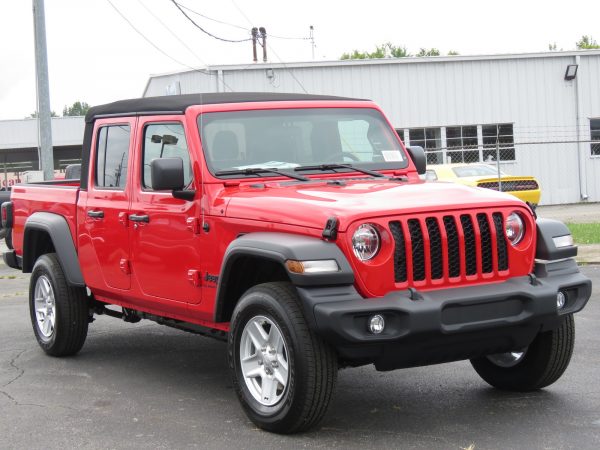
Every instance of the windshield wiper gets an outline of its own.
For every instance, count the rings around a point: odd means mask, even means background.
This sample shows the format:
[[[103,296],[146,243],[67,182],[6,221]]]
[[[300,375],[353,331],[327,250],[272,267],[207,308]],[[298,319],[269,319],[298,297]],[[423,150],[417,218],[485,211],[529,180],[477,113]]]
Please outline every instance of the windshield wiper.
[[[262,173],[271,173],[287,177],[301,181],[310,181],[310,179],[306,177],[292,173],[287,172],[269,168],[247,168],[243,169],[228,170],[215,172],[215,176],[241,175],[259,175]]]
[[[295,166],[294,171],[317,170],[330,170],[341,169],[345,168],[375,177],[384,177],[386,176],[378,172],[362,168],[357,167],[350,164],[344,164],[334,163],[332,164],[308,165],[296,167]]]

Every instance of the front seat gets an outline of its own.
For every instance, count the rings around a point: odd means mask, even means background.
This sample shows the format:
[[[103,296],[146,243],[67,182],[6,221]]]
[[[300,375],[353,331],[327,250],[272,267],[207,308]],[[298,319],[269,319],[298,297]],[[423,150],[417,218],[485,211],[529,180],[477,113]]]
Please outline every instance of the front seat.
[[[211,152],[212,156],[213,164],[217,170],[224,169],[239,165],[239,143],[236,135],[233,131],[227,130],[222,130],[217,132],[214,138]]]

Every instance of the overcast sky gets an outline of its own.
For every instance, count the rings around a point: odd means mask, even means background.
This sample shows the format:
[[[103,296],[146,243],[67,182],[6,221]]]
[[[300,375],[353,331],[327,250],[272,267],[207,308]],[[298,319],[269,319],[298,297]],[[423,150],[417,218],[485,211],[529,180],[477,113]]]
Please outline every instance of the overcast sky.
[[[315,28],[316,60],[336,60],[343,53],[354,49],[371,50],[378,44],[390,41],[415,53],[422,47],[437,47],[444,54],[451,50],[466,54],[491,54],[547,51],[549,43],[556,43],[558,49],[571,50],[582,35],[591,35],[600,42],[600,1],[506,0],[497,2],[464,0],[442,1],[421,0],[416,2],[372,0],[315,1],[255,0],[176,0],[196,12],[231,25],[221,24],[187,11],[201,27],[217,36],[232,40],[248,38],[251,26],[264,26],[270,35],[271,62],[311,61],[311,46],[308,40],[277,39],[273,37],[308,37],[310,24]],[[229,43],[219,41],[202,33],[184,17],[170,0],[46,0],[45,4],[51,103],[52,109],[60,115],[64,107],[78,100],[95,105],[121,99],[141,96],[149,75],[214,64],[243,64],[252,62],[251,42]],[[1,0],[0,5],[0,119],[21,119],[36,110],[36,97],[32,7],[32,0]],[[111,2],[135,27],[161,51],[157,49],[135,31],[112,6]]]

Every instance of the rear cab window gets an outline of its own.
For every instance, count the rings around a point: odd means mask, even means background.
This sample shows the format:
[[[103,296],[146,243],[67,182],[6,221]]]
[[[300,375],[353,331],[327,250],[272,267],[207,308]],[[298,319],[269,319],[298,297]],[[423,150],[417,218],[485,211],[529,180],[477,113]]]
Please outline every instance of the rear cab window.
[[[94,180],[96,187],[123,190],[125,189],[127,181],[131,128],[128,124],[111,125],[103,126],[98,130]]]

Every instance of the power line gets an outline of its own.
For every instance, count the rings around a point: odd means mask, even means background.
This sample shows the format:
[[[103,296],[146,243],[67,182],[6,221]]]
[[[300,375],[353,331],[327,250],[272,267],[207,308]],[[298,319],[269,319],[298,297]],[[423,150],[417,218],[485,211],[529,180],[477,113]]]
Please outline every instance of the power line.
[[[214,22],[232,27],[246,31],[247,31],[247,28],[239,25],[234,24],[220,20],[212,18],[196,11],[182,4],[179,4],[180,7],[190,12],[206,19]]]
[[[174,32],[157,16],[140,0],[137,0],[140,5],[160,23],[172,36],[176,39],[191,53],[197,58],[199,62],[200,62],[206,66],[208,65],[200,56],[196,54],[194,50],[191,48]]]
[[[235,43],[246,42],[252,40],[249,38],[239,40],[235,40],[223,38],[217,36],[207,31],[203,28],[190,17],[175,0],[170,0],[188,20],[197,28],[204,33],[213,38],[224,42]]]
[[[292,70],[289,69],[286,64],[273,49],[268,43],[267,45],[268,49],[273,53],[288,72],[305,93],[308,94],[308,92],[300,81],[295,75]],[[231,0],[235,7],[246,20],[252,27],[252,23],[248,17],[241,9],[236,3],[235,0]]]
[[[200,62],[206,66],[210,65],[207,63],[192,49],[174,32],[157,16],[147,7],[143,3],[141,0],[138,0],[138,2],[149,13],[173,36],[193,54]],[[221,83],[228,89],[232,92],[234,92],[233,88],[227,84],[223,78],[220,79]]]
[[[158,51],[162,54],[170,59],[180,65],[188,68],[195,72],[203,74],[209,76],[213,75],[208,71],[196,68],[180,61],[170,55],[159,47],[146,36],[137,28],[133,24],[112,2],[111,0],[106,0],[112,7],[135,32],[139,34],[142,38]],[[233,93],[233,89],[222,80],[221,80],[224,86],[228,87]]]
[[[312,38],[308,37],[291,37],[281,36],[270,34],[269,33],[269,37],[272,38],[280,39],[285,40],[309,40]]]
[[[195,71],[209,75],[206,71],[197,69],[182,62],[173,57],[156,45],[137,28],[133,24],[112,2],[111,0],[106,0],[113,8],[129,25],[138,34],[158,51],[176,63],[189,68]]]
[[[228,26],[246,31],[247,31],[247,28],[240,25],[213,18],[201,13],[186,6],[180,3],[179,4],[180,7],[190,12],[213,22]],[[269,37],[278,39],[291,40],[310,40],[310,37],[283,36],[269,34]]]

